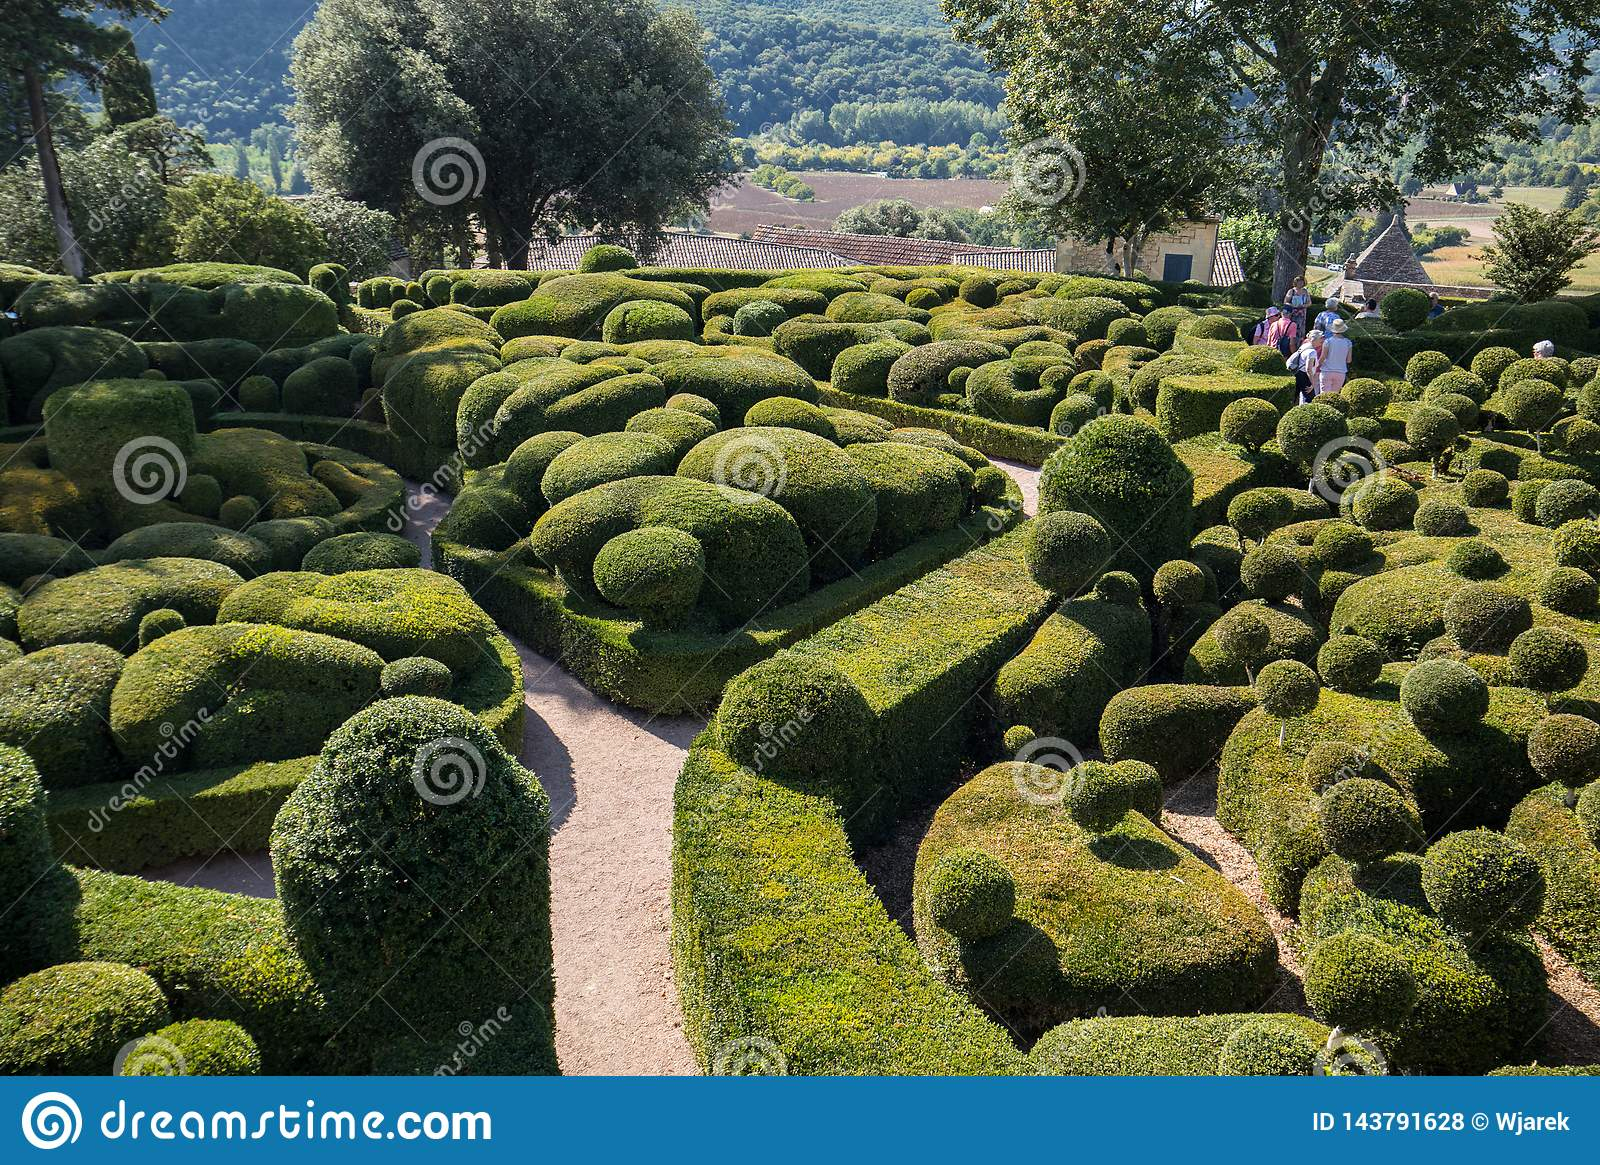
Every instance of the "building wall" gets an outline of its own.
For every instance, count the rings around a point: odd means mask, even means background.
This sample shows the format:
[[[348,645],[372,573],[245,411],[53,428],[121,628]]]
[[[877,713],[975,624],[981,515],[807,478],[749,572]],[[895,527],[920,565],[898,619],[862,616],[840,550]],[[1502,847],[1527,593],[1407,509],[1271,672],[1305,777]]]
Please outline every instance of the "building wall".
[[[1204,282],[1210,279],[1217,244],[1219,221],[1189,221],[1171,232],[1148,236],[1139,252],[1136,267],[1154,279],[1162,279],[1166,255],[1188,255],[1191,259],[1190,278]],[[1104,239],[1097,243],[1087,243],[1074,239],[1063,239],[1057,246],[1056,268],[1059,273],[1103,274],[1109,271]],[[1120,262],[1120,245],[1114,254]]]

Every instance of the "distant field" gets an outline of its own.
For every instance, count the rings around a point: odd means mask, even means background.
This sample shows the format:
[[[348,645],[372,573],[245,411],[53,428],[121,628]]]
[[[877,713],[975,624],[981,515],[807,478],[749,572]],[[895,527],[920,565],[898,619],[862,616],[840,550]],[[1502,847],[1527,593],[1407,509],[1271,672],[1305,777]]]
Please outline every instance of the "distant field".
[[[797,175],[817,192],[815,202],[797,202],[743,180],[739,186],[714,201],[708,224],[714,232],[745,233],[762,223],[826,230],[842,211],[877,199],[901,198],[921,207],[956,207],[979,208],[997,203],[1008,189],[1005,181],[970,179],[897,179],[862,173],[796,171]]]
[[[1423,265],[1430,279],[1439,284],[1488,285],[1481,259],[1481,247],[1474,244],[1441,249],[1423,258]],[[1573,273],[1573,282],[1566,290],[1566,294],[1600,292],[1600,255],[1593,255]]]
[[[1504,196],[1500,201],[1504,203],[1514,202],[1532,205],[1544,210],[1551,210],[1559,208],[1566,192],[1564,188],[1556,187],[1541,187],[1509,186],[1504,188]]]

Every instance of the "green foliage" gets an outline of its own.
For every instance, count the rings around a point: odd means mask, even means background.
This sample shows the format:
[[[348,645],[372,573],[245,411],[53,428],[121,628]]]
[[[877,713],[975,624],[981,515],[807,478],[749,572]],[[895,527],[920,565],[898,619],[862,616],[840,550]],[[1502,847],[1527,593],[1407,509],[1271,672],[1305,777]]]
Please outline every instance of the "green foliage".
[[[1378,939],[1352,932],[1338,932],[1321,941],[1311,952],[1304,980],[1306,999],[1319,1018],[1330,1024],[1349,1031],[1370,1031],[1390,1029],[1401,1023],[1417,999],[1417,985],[1403,954]]]
[[[144,972],[128,966],[98,962],[75,962],[54,966],[23,977],[0,992],[0,1070],[13,1075],[103,1075],[111,1071],[121,1047],[166,1025],[170,1019],[168,1004],[156,982]]]
[[[74,642],[33,652],[0,667],[0,741],[27,750],[47,788],[65,788],[99,781],[117,769],[116,750],[107,727],[113,690],[123,670],[123,656],[102,644]]]
[[[437,660],[422,655],[401,658],[385,664],[380,675],[380,692],[384,697],[413,696],[447,697],[454,681],[449,668]]]
[[[1471,523],[1466,510],[1458,504],[1440,499],[1431,499],[1422,504],[1415,515],[1414,528],[1419,535],[1426,537],[1458,537],[1471,531]]]
[[[1509,483],[1504,475],[1492,469],[1481,468],[1472,470],[1464,476],[1461,482],[1462,498],[1467,505],[1475,507],[1490,507],[1504,504],[1509,494]]]
[[[1533,922],[1540,912],[1546,882],[1537,862],[1525,847],[1495,831],[1482,828],[1452,833],[1430,846],[1422,862],[1421,883],[1428,902],[1448,927],[1478,940],[1492,933],[1521,931]]]
[[[1300,716],[1311,711],[1316,705],[1320,689],[1316,673],[1304,664],[1294,660],[1277,660],[1264,665],[1256,677],[1255,690],[1262,707],[1269,715],[1281,718]]]
[[[1400,703],[1419,730],[1425,734],[1448,734],[1468,731],[1482,719],[1489,706],[1489,689],[1480,675],[1465,664],[1452,659],[1433,659],[1416,664],[1406,675],[1401,685]]]
[[[1242,1024],[1229,1036],[1219,1056],[1216,1072],[1224,1076],[1310,1076],[1322,1049],[1315,1039],[1302,1030],[1281,1021],[1262,1019]]]
[[[0,976],[6,981],[72,957],[76,948],[72,912],[74,888],[70,877],[58,863],[45,824],[46,794],[33,760],[19,748],[0,743],[0,890],[13,905],[0,919]]]
[[[191,1019],[168,1025],[131,1044],[119,1064],[121,1076],[257,1076],[261,1070],[261,1055],[254,1040],[236,1023],[224,1020]]]
[[[1580,618],[1593,614],[1600,602],[1600,587],[1594,578],[1584,571],[1573,567],[1557,566],[1544,573],[1539,582],[1538,601],[1552,611]]]
[[[1382,653],[1376,644],[1358,635],[1339,634],[1331,636],[1317,651],[1317,671],[1326,686],[1336,691],[1350,693],[1366,691],[1378,680],[1384,662]]]
[[[638,613],[647,622],[668,624],[681,617],[695,604],[704,581],[705,557],[700,541],[682,530],[659,527],[644,527],[619,534],[602,546],[593,564],[596,589],[610,603]]]
[[[958,847],[947,851],[933,867],[922,890],[930,915],[939,926],[964,939],[981,940],[995,936],[1012,922],[1016,893],[1014,881],[1003,865],[991,856],[976,849]]]
[[[172,192],[176,223],[173,256],[182,262],[206,262],[221,258],[300,272],[332,259],[327,235],[305,213],[288,203],[268,195],[254,184],[219,174],[202,174]]]
[[[1532,610],[1526,598],[1496,583],[1476,582],[1457,590],[1444,605],[1443,616],[1446,629],[1458,645],[1470,651],[1504,652],[1518,635],[1532,626]]]
[[[1250,597],[1278,601],[1299,593],[1306,580],[1295,548],[1278,543],[1256,546],[1246,553],[1240,565],[1240,579]]]
[[[1454,369],[1454,364],[1449,356],[1441,352],[1430,350],[1426,350],[1413,354],[1407,361],[1404,371],[1404,379],[1418,388],[1426,388],[1440,375]]]
[[[1508,565],[1504,557],[1496,547],[1489,543],[1478,539],[1466,539],[1452,548],[1446,558],[1445,563],[1450,571],[1464,578],[1482,580],[1497,578],[1506,572]]]
[[[1483,249],[1486,277],[1521,300],[1527,303],[1549,299],[1571,282],[1570,272],[1600,245],[1600,228],[1593,227],[1571,210],[1542,211],[1529,205],[1513,203],[1504,206],[1493,227],[1494,242]]]
[[[1323,792],[1318,807],[1322,836],[1328,850],[1354,863],[1372,862],[1393,853],[1417,848],[1423,840],[1422,824],[1415,808],[1393,787],[1381,781],[1365,777],[1353,777],[1334,783]]]
[[[1583,680],[1588,668],[1588,655],[1582,642],[1570,632],[1558,627],[1533,627],[1518,634],[1511,644],[1507,654],[1512,682],[1534,690],[1553,694],[1568,690]]]
[[[1396,288],[1387,293],[1379,302],[1379,309],[1384,320],[1397,331],[1408,331],[1424,323],[1431,305],[1428,294],[1415,288]]]

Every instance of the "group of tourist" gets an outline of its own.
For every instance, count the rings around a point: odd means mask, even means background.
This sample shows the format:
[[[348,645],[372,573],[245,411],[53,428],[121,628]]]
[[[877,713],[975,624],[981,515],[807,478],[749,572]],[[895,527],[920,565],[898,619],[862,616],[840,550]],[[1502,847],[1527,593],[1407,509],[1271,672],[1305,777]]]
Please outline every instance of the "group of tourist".
[[[1302,277],[1297,277],[1286,296],[1284,307],[1269,307],[1265,318],[1252,331],[1251,344],[1276,347],[1284,356],[1289,369],[1295,376],[1298,400],[1306,401],[1341,388],[1349,374],[1353,345],[1346,335],[1347,325],[1339,310],[1340,300],[1331,295],[1306,331],[1306,319],[1312,300]],[[1377,314],[1376,302],[1368,300],[1358,318]]]

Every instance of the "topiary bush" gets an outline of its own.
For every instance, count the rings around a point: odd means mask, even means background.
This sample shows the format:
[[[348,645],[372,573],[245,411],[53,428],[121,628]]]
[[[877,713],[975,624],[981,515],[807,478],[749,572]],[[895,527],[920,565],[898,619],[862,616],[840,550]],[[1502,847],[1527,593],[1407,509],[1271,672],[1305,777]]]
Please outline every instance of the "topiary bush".
[[[162,608],[146,614],[140,621],[138,636],[138,646],[142,648],[147,646],[163,636],[184,628],[187,624],[182,614],[170,608]]]
[[[1395,288],[1387,293],[1379,302],[1379,311],[1385,321],[1397,331],[1407,331],[1420,326],[1427,320],[1431,304],[1428,294],[1416,288]]]
[[[437,660],[421,656],[402,657],[386,664],[380,674],[380,694],[386,697],[412,695],[444,698],[448,695],[454,682],[450,669]]]
[[[1456,503],[1441,499],[1429,499],[1420,506],[1414,518],[1414,530],[1423,537],[1455,537],[1465,535],[1471,531],[1471,524],[1467,511]]]
[[[61,789],[103,781],[116,775],[120,767],[114,742],[108,727],[113,692],[124,670],[125,660],[118,652],[101,644],[77,643],[44,648],[0,666],[0,742],[25,750],[32,759],[46,788]]]
[[[1453,547],[1447,556],[1445,562],[1448,569],[1461,577],[1478,580],[1497,578],[1505,573],[1509,568],[1505,558],[1495,546],[1479,539],[1468,539]]]
[[[1302,1030],[1281,1021],[1262,1018],[1250,1020],[1242,1024],[1227,1038],[1218,1057],[1217,1074],[1223,1076],[1312,1076],[1321,1049],[1316,1041]]]
[[[1375,643],[1361,636],[1350,634],[1338,634],[1331,636],[1317,651],[1317,670],[1324,684],[1332,690],[1345,693],[1359,693],[1369,690],[1379,677],[1384,662],[1382,652]]]
[[[1462,497],[1466,504],[1473,507],[1492,507],[1504,504],[1509,494],[1510,484],[1504,475],[1494,470],[1480,468],[1468,472],[1461,481]]]
[[[1254,453],[1274,437],[1280,420],[1277,408],[1269,401],[1253,397],[1244,397],[1230,402],[1224,408],[1218,425],[1224,441],[1241,446]]]
[[[1262,487],[1243,491],[1228,502],[1227,521],[1244,536],[1260,542],[1269,534],[1294,520],[1295,514],[1293,503],[1288,493],[1282,489],[1271,487]]]
[[[77,949],[73,910],[78,894],[76,881],[57,861],[45,819],[46,795],[36,767],[25,751],[9,745],[0,745],[0,893],[9,906],[0,916],[0,981],[8,982],[24,974],[72,957]]]
[[[1417,849],[1423,840],[1421,821],[1415,808],[1393,786],[1365,777],[1353,777],[1335,783],[1322,794],[1318,804],[1318,814],[1323,840],[1329,851],[1355,864],[1371,862],[1397,852]]]
[[[694,605],[705,582],[705,559],[701,541],[687,532],[663,526],[646,526],[619,534],[604,544],[594,560],[594,581],[599,592],[608,602],[638,614],[648,624],[669,625],[680,620]]]
[[[1417,999],[1417,984],[1404,955],[1388,944],[1368,935],[1343,930],[1327,937],[1314,947],[1307,962],[1304,984],[1306,998],[1316,1016],[1339,1031],[1387,1031],[1404,1021]]]
[[[490,731],[464,709],[441,700],[411,696],[379,701],[351,718],[328,741],[315,767],[278,814],[270,839],[274,873],[289,937],[323,993],[345,1019],[344,1035],[378,1073],[427,1071],[455,1049],[460,1014],[508,1016],[495,1039],[480,1047],[473,1067],[484,1072],[555,1073],[548,852],[549,801],[536,779],[511,758]]]
[[[1600,588],[1595,579],[1584,571],[1573,567],[1557,566],[1547,571],[1539,580],[1538,601],[1550,610],[1580,618],[1591,616],[1600,604]]]
[[[1551,538],[1551,548],[1558,565],[1581,569],[1592,575],[1600,574],[1600,523],[1590,520],[1574,520],[1557,528]]]
[[[1064,805],[1073,822],[1090,834],[1101,835],[1111,832],[1129,812],[1137,810],[1152,820],[1160,821],[1161,785],[1159,777],[1151,766],[1137,761],[1127,761],[1111,764],[1095,761],[1086,761],[1074,767],[1066,776]]]
[[[1331,741],[1323,740],[1312,745],[1302,763],[1301,773],[1310,789],[1320,794],[1342,781],[1365,777],[1371,769],[1371,758],[1366,751],[1344,741]]]
[[[998,860],[979,850],[968,847],[956,847],[943,854],[934,866],[923,891],[929,912],[938,925],[965,940],[980,940],[996,936],[1011,923],[1015,905],[1015,884],[1010,874]]]
[[[1572,688],[1582,681],[1588,670],[1588,655],[1583,642],[1570,632],[1557,627],[1533,627],[1518,634],[1512,642],[1508,652],[1509,672],[1512,683],[1548,694],[1555,694]]]
[[[131,1043],[118,1058],[116,1074],[122,1076],[253,1076],[261,1073],[261,1054],[255,1042],[237,1023],[224,1020],[190,1019],[169,1025]]]
[[[1341,506],[1361,525],[1370,530],[1380,531],[1404,529],[1410,525],[1419,505],[1418,492],[1409,484],[1392,473],[1380,472],[1364,479],[1345,491],[1341,498]]]
[[[1429,904],[1448,927],[1472,939],[1481,939],[1492,933],[1525,931],[1536,919],[1544,902],[1545,878],[1536,859],[1524,846],[1493,830],[1481,828],[1451,833],[1428,848],[1421,867],[1421,885]]]
[[[1070,598],[1095,581],[1114,559],[1110,539],[1104,527],[1092,517],[1071,510],[1040,514],[1029,525],[1026,558],[1029,573],[1039,585],[1059,595]]]
[[[74,962],[51,967],[20,978],[0,992],[0,1071],[8,1075],[104,1075],[112,1071],[119,1049],[132,1040],[166,1026],[171,1019],[167,1001],[157,983],[146,973],[120,964],[101,962]]]
[[[1362,566],[1372,555],[1375,543],[1370,533],[1361,527],[1347,521],[1335,521],[1323,525],[1317,532],[1313,540],[1310,553],[1313,562],[1327,569],[1353,569]]]
[[[1458,645],[1470,651],[1504,652],[1517,636],[1532,626],[1532,611],[1527,599],[1495,583],[1479,582],[1460,588],[1444,605],[1443,616],[1446,629]]]
[[[1254,687],[1262,708],[1270,715],[1283,720],[1307,714],[1316,707],[1320,690],[1316,673],[1310,668],[1296,660],[1278,660],[1264,664],[1256,678]]]
[[[1595,518],[1600,511],[1600,490],[1584,481],[1567,478],[1549,482],[1538,494],[1534,506],[1535,519],[1539,525],[1553,529],[1572,521]]]
[[[1400,700],[1402,706],[1418,729],[1426,735],[1465,732],[1483,719],[1489,705],[1488,686],[1480,675],[1465,664],[1452,659],[1434,659],[1418,663],[1408,671],[1401,685]]]
[[[1429,350],[1416,353],[1408,359],[1404,373],[1404,379],[1419,388],[1427,387],[1438,376],[1452,369],[1454,365],[1450,357],[1441,352]]]
[[[650,340],[694,340],[696,333],[695,323],[689,312],[674,304],[650,300],[639,300],[620,303],[609,311],[603,320],[601,333],[603,342],[610,344],[627,344]],[[744,333],[757,335],[766,333]]]
[[[621,271],[637,268],[639,264],[631,252],[623,247],[611,244],[597,244],[592,246],[581,256],[578,267],[579,272],[586,273]]]
[[[1592,844],[1600,848],[1600,779],[1585,787],[1578,797],[1575,808],[1575,814]]]

